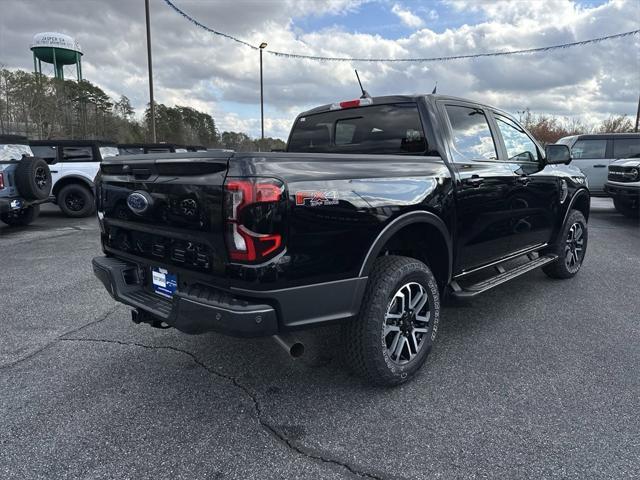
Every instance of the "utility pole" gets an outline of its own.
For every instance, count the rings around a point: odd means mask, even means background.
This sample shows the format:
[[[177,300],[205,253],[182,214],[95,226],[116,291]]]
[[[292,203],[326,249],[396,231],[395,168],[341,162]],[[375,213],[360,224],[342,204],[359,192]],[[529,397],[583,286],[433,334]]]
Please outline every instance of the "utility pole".
[[[266,48],[267,44],[268,43],[264,42],[259,45],[260,65],[260,95],[261,117],[261,139],[265,140],[264,139],[264,116],[263,93],[263,49]]]
[[[639,130],[640,116],[640,94],[638,100],[638,105],[636,117],[634,132],[636,132],[636,134]]]
[[[151,119],[151,126],[152,142],[156,144],[155,113],[155,109],[153,89],[152,57],[151,50],[151,38],[150,25],[149,4],[149,0],[145,0],[146,29],[147,41],[148,70],[149,80],[150,107]]]

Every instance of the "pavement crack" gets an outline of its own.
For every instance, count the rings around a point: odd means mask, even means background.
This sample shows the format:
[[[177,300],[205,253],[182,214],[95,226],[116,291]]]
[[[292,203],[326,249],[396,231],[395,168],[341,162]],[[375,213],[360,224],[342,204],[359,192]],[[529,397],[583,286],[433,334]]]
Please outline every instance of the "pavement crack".
[[[239,381],[237,377],[220,372],[210,367],[190,351],[168,345],[162,346],[148,345],[136,342],[131,342],[109,339],[83,338],[78,337],[74,338],[64,337],[59,341],[104,343],[155,350],[168,350],[187,355],[197,365],[209,373],[225,380],[243,392],[252,402],[258,423],[264,430],[284,446],[307,458],[336,466],[345,469],[351,474],[357,477],[378,480],[386,480],[382,475],[361,470],[344,461],[332,457],[324,453],[320,453],[310,448],[295,443],[265,418],[264,409],[256,393],[251,389]]]
[[[65,332],[39,348],[20,358],[11,362],[4,364],[0,364],[0,370],[6,369],[12,367],[36,356],[49,348],[58,342],[64,339],[65,336],[74,334],[86,328],[99,323],[105,320],[118,309],[120,305],[116,305],[110,309],[103,315],[74,329]]]

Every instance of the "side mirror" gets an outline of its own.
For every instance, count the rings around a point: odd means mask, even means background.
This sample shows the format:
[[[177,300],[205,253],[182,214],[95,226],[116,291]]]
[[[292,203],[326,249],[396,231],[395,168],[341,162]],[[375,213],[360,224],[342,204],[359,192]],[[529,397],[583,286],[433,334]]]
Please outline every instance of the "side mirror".
[[[550,144],[545,147],[546,164],[549,165],[559,164],[563,164],[567,165],[572,161],[571,152],[567,145],[559,144]]]

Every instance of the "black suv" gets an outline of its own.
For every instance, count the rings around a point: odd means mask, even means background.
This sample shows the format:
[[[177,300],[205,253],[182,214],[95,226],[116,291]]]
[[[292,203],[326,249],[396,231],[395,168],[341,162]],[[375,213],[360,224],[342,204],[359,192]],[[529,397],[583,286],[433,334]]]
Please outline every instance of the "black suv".
[[[437,95],[367,97],[325,105],[298,115],[291,132],[286,152],[240,153],[217,151],[112,157],[103,162],[97,184],[103,255],[93,259],[94,272],[115,299],[133,307],[133,321],[173,327],[190,334],[211,331],[240,336],[273,336],[295,356],[302,350],[290,332],[333,322],[341,322],[350,366],[373,382],[390,386],[406,381],[422,366],[437,336],[442,294],[468,299],[539,267],[551,278],[571,278],[579,272],[587,250],[590,197],[583,174],[568,164],[572,159],[567,145],[550,145],[544,150],[511,115],[496,108],[462,99]]]

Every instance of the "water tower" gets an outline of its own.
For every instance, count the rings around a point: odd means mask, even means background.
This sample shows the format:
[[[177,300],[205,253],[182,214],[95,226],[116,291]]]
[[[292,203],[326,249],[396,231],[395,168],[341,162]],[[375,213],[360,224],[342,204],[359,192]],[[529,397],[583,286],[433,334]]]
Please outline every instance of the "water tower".
[[[55,78],[64,80],[64,65],[75,65],[77,80],[81,82],[82,78],[81,58],[82,54],[80,45],[71,37],[65,34],[49,32],[45,32],[34,35],[31,51],[33,52],[34,66],[34,72],[42,74],[42,62],[48,63],[53,65]]]

